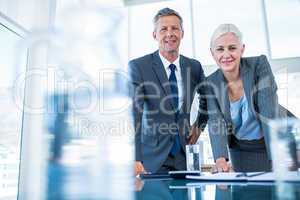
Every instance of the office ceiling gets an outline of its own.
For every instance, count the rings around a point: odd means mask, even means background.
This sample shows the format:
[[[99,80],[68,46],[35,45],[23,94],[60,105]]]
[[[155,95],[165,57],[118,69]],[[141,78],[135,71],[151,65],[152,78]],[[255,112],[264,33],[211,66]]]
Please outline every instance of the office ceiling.
[[[172,1],[170,0],[123,0],[125,6],[137,5],[140,4],[151,3],[165,1]]]

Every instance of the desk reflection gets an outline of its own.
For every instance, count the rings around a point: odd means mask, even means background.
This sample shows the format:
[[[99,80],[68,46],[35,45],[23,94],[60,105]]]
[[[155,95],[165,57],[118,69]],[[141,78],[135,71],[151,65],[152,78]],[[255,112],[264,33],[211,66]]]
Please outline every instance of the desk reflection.
[[[175,182],[172,180],[147,180],[142,183],[144,185],[143,186],[140,191],[136,191],[136,199],[139,200],[154,200],[152,199],[159,200],[188,200],[188,194],[187,189],[183,188],[177,189],[170,189],[169,185],[170,186]],[[180,180],[178,180],[178,181],[174,183],[180,183]]]
[[[272,186],[268,185],[217,185],[216,188],[216,192],[215,199],[218,200],[238,200],[242,199],[244,200],[263,199],[274,199],[274,195],[273,192],[274,188]]]
[[[136,199],[138,200],[143,199],[148,200],[152,199],[173,200],[204,200],[208,199],[223,200],[237,200],[244,199],[242,200],[265,199],[277,200],[284,199],[293,200],[300,199],[300,183],[286,183],[284,188],[289,188],[288,195],[282,195],[287,193],[281,190],[277,183],[258,184],[260,183],[251,184],[243,183],[224,183],[218,184],[211,182],[192,182],[188,180],[141,180],[136,189],[139,188],[136,192]]]

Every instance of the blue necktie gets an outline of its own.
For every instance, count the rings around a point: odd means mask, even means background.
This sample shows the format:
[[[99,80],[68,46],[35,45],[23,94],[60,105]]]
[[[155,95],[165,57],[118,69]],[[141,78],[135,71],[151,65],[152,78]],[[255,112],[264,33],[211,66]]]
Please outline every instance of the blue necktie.
[[[173,97],[174,107],[175,107],[174,109],[176,113],[175,114],[175,120],[177,124],[178,112],[178,106],[179,102],[178,93],[178,88],[176,76],[175,72],[176,66],[177,65],[171,64],[170,63],[169,67],[171,71],[169,78],[170,85],[171,91]],[[171,154],[174,156],[179,152],[180,148],[180,140],[178,132],[175,137],[174,143],[171,150]]]

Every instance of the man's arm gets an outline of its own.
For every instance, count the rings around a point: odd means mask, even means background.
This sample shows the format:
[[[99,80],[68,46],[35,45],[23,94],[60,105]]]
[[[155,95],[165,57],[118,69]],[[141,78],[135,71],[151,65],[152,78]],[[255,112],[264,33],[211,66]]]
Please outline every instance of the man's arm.
[[[207,91],[205,84],[205,77],[201,64],[199,63],[200,74],[199,77],[197,88],[197,92],[199,95],[199,108],[197,117],[196,122],[192,125],[191,130],[189,136],[189,144],[195,144],[197,141],[201,133],[204,129],[206,125],[208,118],[207,108],[206,89]]]
[[[269,119],[277,117],[278,113],[278,106],[277,85],[274,76],[272,72],[271,67],[266,57],[266,56],[263,55],[259,57],[259,58],[255,73],[256,85],[257,92],[258,106],[257,114],[258,114],[261,120],[267,122],[268,120]],[[267,101],[267,105],[266,107],[266,103]]]
[[[137,66],[134,61],[129,62],[130,89],[130,95],[132,99],[132,114],[134,127],[135,135],[135,159],[134,170],[135,175],[145,172],[145,170],[142,163],[141,144],[142,119],[144,100],[144,92],[141,74]]]

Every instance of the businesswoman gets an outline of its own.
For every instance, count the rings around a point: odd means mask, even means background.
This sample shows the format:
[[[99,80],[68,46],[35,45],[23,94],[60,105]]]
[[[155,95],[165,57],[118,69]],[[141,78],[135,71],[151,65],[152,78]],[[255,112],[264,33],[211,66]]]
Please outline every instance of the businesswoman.
[[[245,50],[245,46],[242,41],[242,35],[238,28],[232,24],[221,24],[214,32],[211,39],[211,53],[219,69],[207,78],[208,88],[208,100],[207,104],[209,113],[208,127],[212,148],[217,170],[226,172],[230,170],[230,161],[234,171],[246,172],[255,171],[271,171],[270,151],[268,144],[269,139],[267,133],[268,129],[267,124],[268,120],[279,116],[283,116],[288,112],[279,105],[276,92],[277,88],[272,71],[267,59],[264,55],[252,57],[242,57]]]

